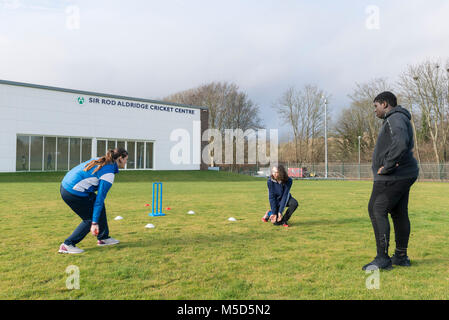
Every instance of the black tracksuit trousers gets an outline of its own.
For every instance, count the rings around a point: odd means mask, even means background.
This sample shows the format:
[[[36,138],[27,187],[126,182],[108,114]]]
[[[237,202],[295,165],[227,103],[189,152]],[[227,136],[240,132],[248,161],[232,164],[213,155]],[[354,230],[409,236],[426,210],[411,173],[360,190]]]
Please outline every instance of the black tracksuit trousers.
[[[388,217],[388,213],[390,213],[393,221],[396,245],[396,249],[407,250],[410,233],[410,223],[408,215],[408,208],[409,192],[411,187],[417,178],[416,177],[402,180],[380,181],[374,181],[372,192],[368,207],[369,214],[374,231],[377,249],[377,256],[384,257],[388,256],[388,251],[390,236],[390,226]]]

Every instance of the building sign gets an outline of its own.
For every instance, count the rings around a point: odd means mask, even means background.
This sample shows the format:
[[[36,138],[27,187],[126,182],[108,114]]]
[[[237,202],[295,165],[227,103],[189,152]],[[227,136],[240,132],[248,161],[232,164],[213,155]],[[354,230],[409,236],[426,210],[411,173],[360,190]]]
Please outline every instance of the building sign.
[[[169,112],[188,114],[195,114],[195,110],[175,106],[165,105],[153,104],[133,102],[124,100],[115,99],[107,98],[89,97],[87,101],[90,104],[100,104],[109,106],[113,106],[129,108],[135,108],[139,109],[156,111]],[[78,97],[77,100],[80,105],[86,102],[84,97]]]

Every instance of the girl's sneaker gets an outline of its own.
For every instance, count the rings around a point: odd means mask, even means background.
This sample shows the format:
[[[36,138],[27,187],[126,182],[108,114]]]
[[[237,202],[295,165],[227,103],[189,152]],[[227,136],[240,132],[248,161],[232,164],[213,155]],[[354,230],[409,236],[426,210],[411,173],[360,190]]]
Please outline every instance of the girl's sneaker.
[[[67,245],[63,243],[60,246],[58,253],[77,254],[82,253],[85,251],[81,249],[76,247],[76,246],[71,245]]]
[[[268,214],[272,211],[268,210],[264,216],[262,217],[262,221],[264,222],[268,222],[269,216],[271,214]]]
[[[100,246],[110,245],[114,245],[119,243],[119,241],[115,239],[110,237],[111,238],[104,239],[102,240],[98,240],[97,244]]]

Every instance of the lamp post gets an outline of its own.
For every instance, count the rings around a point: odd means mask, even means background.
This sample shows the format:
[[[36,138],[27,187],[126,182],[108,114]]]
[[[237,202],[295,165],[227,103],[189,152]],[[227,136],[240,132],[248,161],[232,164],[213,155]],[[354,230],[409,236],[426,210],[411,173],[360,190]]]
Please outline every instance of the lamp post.
[[[447,79],[446,77],[447,83],[447,87],[446,102],[448,105],[448,109],[449,107],[449,67],[446,69],[447,73]],[[446,150],[446,145],[444,148],[444,161],[446,161],[446,155],[447,157]]]
[[[324,132],[325,138],[324,136],[325,142],[325,177],[327,180],[328,176],[328,154],[327,135],[327,100],[323,95],[324,101],[324,113],[325,117],[324,122],[325,128]]]
[[[359,171],[358,169],[359,181],[361,178],[361,155],[360,148],[361,136],[358,136],[358,155]]]

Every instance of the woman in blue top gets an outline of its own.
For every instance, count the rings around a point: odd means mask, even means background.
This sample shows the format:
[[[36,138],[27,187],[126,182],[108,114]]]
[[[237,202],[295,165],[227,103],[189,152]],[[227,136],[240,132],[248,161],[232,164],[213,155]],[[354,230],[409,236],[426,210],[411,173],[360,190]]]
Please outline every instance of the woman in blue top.
[[[60,246],[59,253],[81,253],[85,250],[76,247],[76,244],[82,240],[90,231],[98,240],[97,244],[101,246],[117,244],[119,241],[110,237],[108,227],[104,202],[106,196],[114,181],[115,174],[119,173],[119,168],[124,168],[128,158],[128,152],[122,148],[110,149],[105,156],[87,161],[74,168],[67,173],[62,181],[60,190],[62,198],[66,203],[82,220],[82,221],[69,238],[67,238]]]
[[[284,166],[280,165],[277,167],[273,167],[271,175],[267,182],[269,194],[269,199],[271,210],[271,215],[267,212],[262,219],[265,221],[271,220],[274,225],[282,225],[288,228],[288,221],[293,213],[298,208],[298,202],[291,196],[290,191],[292,184],[292,179],[289,178]],[[282,213],[286,206],[288,209],[283,217]]]

